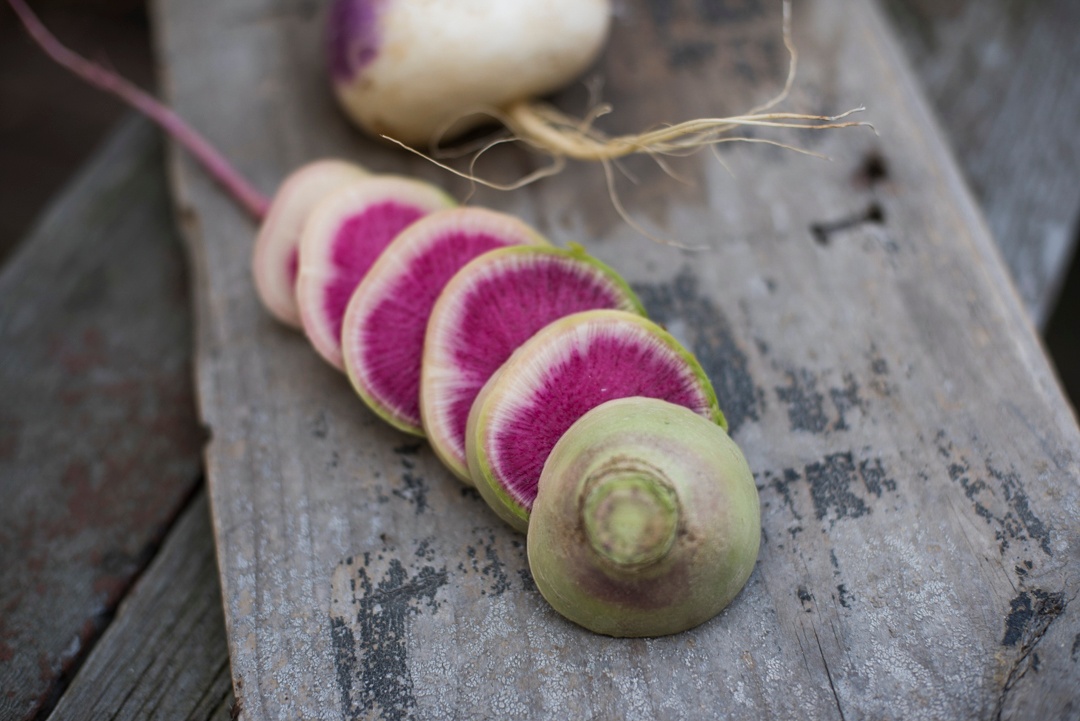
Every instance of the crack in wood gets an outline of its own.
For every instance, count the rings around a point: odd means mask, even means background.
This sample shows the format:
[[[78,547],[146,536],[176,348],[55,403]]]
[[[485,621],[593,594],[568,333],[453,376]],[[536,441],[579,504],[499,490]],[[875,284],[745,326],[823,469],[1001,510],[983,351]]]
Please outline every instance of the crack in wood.
[[[837,710],[840,715],[841,721],[845,721],[845,717],[837,689],[836,689],[828,663],[821,644],[819,636],[815,626],[812,630],[814,634],[816,643],[819,653],[835,703]]]

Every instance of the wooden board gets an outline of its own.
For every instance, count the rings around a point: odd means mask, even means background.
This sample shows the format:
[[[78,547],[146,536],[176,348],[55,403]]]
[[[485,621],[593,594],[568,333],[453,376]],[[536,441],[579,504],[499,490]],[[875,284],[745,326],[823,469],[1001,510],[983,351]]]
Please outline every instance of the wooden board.
[[[1075,69],[1080,60],[1080,46],[1075,35],[1080,23],[1080,4],[1070,0],[1046,0],[1028,3],[1011,0],[888,0],[887,6],[920,79],[941,118],[959,162],[983,208],[991,230],[1028,309],[1038,326],[1046,326],[1080,237],[1080,136],[1074,131],[1080,119],[1080,91],[1076,90]]]
[[[127,124],[61,195],[0,274],[0,493],[5,501],[0,506],[0,718],[29,719],[52,704],[111,618],[136,576],[147,566],[165,532],[196,488],[201,476],[199,450],[202,437],[192,401],[190,353],[191,326],[185,265],[169,211],[159,137],[146,121]]]
[[[187,160],[176,163],[177,192],[194,258],[199,308],[198,356],[200,409],[212,433],[208,462],[234,682],[246,718],[698,717],[723,715],[828,718],[1058,717],[1077,705],[1077,527],[1080,436],[978,213],[891,37],[873,6],[817,0],[797,6],[796,38],[803,60],[794,107],[826,111],[866,102],[881,135],[842,132],[800,141],[833,157],[832,164],[754,146],[723,152],[730,175],[707,154],[679,168],[697,182],[687,189],[641,163],[631,166],[642,183],[619,190],[639,220],[688,244],[709,243],[713,250],[686,254],[642,239],[612,211],[598,168],[581,168],[514,195],[481,194],[480,202],[518,213],[559,242],[579,240],[628,275],[652,312],[695,350],[709,371],[758,480],[763,502],[764,545],[756,572],[730,609],[693,632],[657,640],[611,640],[580,631],[547,609],[529,579],[521,540],[441,470],[427,447],[387,429],[352,398],[346,381],[259,309],[247,272],[252,227]],[[155,8],[166,84],[173,102],[266,189],[298,162],[330,152],[439,182],[461,196],[465,187],[418,161],[360,138],[345,127],[319,81],[319,11],[312,4],[159,0]],[[741,111],[776,91],[784,69],[777,8],[759,2],[673,3],[623,3],[602,68],[617,130],[698,115]],[[528,168],[530,157],[510,152],[498,161],[504,171]]]
[[[170,533],[161,550],[120,606],[115,619],[96,645],[49,718],[53,721],[89,720],[107,718],[117,721],[154,718],[176,721],[229,721],[234,707],[223,618],[207,496],[200,491]]]

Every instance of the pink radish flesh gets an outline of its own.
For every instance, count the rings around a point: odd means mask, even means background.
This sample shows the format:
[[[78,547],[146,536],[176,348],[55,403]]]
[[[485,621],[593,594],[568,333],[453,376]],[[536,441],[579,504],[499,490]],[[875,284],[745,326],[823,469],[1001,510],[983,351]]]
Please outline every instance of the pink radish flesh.
[[[342,334],[347,371],[360,396],[390,423],[407,432],[422,435],[419,402],[421,363],[427,321],[437,298],[448,281],[469,261],[488,251],[513,245],[545,242],[537,233],[514,217],[480,208],[462,208],[435,213],[418,222],[395,239],[358,287],[349,305]]]
[[[620,311],[596,310],[576,314],[552,323],[522,346],[486,385],[471,412],[467,434],[470,473],[484,496],[503,519],[524,530],[544,463],[556,442],[579,417],[608,400],[630,397],[656,398],[683,406],[724,425],[713,390],[699,363],[662,328],[642,317]]]
[[[286,272],[288,282],[295,288],[296,281],[299,269],[299,254],[298,247],[294,247],[289,251],[286,263]]]
[[[327,283],[324,292],[323,310],[331,320],[335,336],[340,338],[345,309],[358,283],[367,273],[381,253],[400,232],[425,215],[425,210],[412,205],[387,202],[372,207],[346,221],[339,230],[334,240],[332,254],[332,262],[337,272],[332,280]]]
[[[444,291],[432,312],[425,341],[421,386],[421,413],[425,430],[438,456],[463,480],[469,481],[465,450],[466,425],[471,406],[483,385],[519,346],[552,321],[585,310],[609,308],[645,314],[630,288],[614,271],[578,250],[538,247],[519,247],[494,251],[474,260],[457,274]]]
[[[297,297],[304,329],[314,348],[335,367],[343,368],[341,338],[343,318],[353,292],[394,238],[403,230],[430,212],[452,206],[454,202],[437,188],[415,180],[386,176],[374,176],[353,183],[331,194],[312,213],[305,226],[300,246]]]

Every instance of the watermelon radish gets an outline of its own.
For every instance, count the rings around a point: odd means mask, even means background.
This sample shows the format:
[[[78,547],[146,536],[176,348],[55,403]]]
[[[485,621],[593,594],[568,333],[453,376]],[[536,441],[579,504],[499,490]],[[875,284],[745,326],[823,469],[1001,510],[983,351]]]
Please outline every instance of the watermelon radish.
[[[357,165],[339,160],[325,159],[308,163],[289,175],[274,196],[256,238],[252,262],[253,277],[258,294],[265,307],[280,321],[292,327],[301,328],[300,312],[296,302],[296,279],[298,271],[298,247],[303,226],[315,205],[334,190],[369,174]]]
[[[627,284],[610,268],[591,257],[579,245],[567,250],[553,247],[521,246],[492,251],[475,259],[459,271],[446,286],[433,309],[428,324],[421,367],[420,410],[423,428],[436,454],[453,473],[471,486],[465,451],[465,432],[469,410],[483,385],[520,345],[553,320],[584,310],[611,308],[644,314],[644,309]]]
[[[401,231],[428,213],[454,206],[454,201],[440,189],[423,182],[399,176],[372,176],[349,184],[326,196],[309,215],[301,237],[296,295],[304,331],[317,352],[335,367],[342,369],[341,336],[342,322],[351,294],[382,252]]]
[[[754,568],[760,544],[760,506],[753,476],[741,451],[722,428],[685,408],[653,398],[625,398],[604,403],[580,417],[555,445],[544,467],[529,523],[527,548],[530,570],[540,592],[559,613],[594,632],[615,636],[656,636],[680,632],[704,622],[721,611],[743,587]]]
[[[472,407],[467,423],[466,448],[469,472],[481,494],[498,515],[519,530],[525,532],[543,465],[558,439],[584,413],[608,400],[637,396],[659,398],[685,407],[727,428],[712,386],[697,360],[660,326],[641,316],[617,310],[592,310],[568,316],[548,325],[519,348],[482,389]]]
[[[346,370],[358,394],[375,412],[400,430],[423,437],[419,407],[419,390],[424,336],[428,318],[439,294],[456,272],[474,258],[488,251],[514,245],[548,243],[538,233],[516,217],[485,209],[472,207],[439,211],[417,222],[399,235],[386,249],[357,287],[347,307],[342,332],[342,341]]]

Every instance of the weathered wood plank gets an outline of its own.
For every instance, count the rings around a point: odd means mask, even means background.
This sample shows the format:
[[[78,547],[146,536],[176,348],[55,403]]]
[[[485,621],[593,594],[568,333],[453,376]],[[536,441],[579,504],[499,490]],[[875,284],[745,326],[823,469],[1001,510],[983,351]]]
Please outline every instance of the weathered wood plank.
[[[134,578],[150,560],[162,536],[190,496],[200,477],[200,432],[192,401],[190,354],[191,323],[184,262],[169,215],[160,141],[146,122],[131,122],[111,140],[57,201],[0,275],[0,493],[4,499],[0,513],[0,717],[26,719],[51,702],[105,625]]]
[[[881,134],[837,133],[803,141],[835,158],[831,164],[751,146],[724,151],[730,176],[706,154],[679,166],[698,182],[690,190],[635,162],[641,185],[619,189],[640,221],[708,252],[684,253],[643,240],[611,210],[599,168],[580,168],[515,195],[482,194],[481,202],[518,213],[559,241],[578,240],[625,272],[653,312],[696,351],[708,370],[760,483],[765,535],[760,563],[743,594],[720,617],[691,632],[664,639],[624,641],[597,637],[566,624],[545,606],[529,579],[521,541],[441,469],[427,448],[384,427],[352,398],[346,381],[259,310],[246,268],[252,228],[185,159],[176,164],[177,191],[196,263],[200,408],[213,433],[208,462],[234,681],[247,718],[587,718],[743,716],[818,718],[984,718],[1025,716],[1033,707],[1058,718],[1080,703],[1073,646],[1080,629],[1077,595],[1080,436],[973,201],[894,41],[872,5],[815,0],[797,5],[796,40],[804,59],[794,107],[830,111],[865,101]],[[173,102],[266,189],[301,160],[330,152],[359,159],[373,169],[412,173],[464,191],[428,166],[349,132],[320,83],[319,14],[311,4],[252,0],[229,4],[159,0],[156,9],[164,73]],[[777,7],[761,2],[626,2],[601,67],[614,129],[745,109],[778,88],[784,68]],[[504,171],[530,166],[530,157],[510,151],[499,160]]]
[[[1043,0],[1037,3],[1008,0],[887,0],[887,6],[914,67],[938,113],[1024,301],[1036,324],[1042,328],[1049,319],[1080,233],[1080,136],[1074,131],[1080,119],[1080,85],[1075,80],[1075,70],[1080,60],[1076,31],[1080,26],[1080,5],[1072,0]]]
[[[81,668],[50,717],[53,721],[85,719],[133,719],[208,720],[229,721],[233,705],[227,648],[207,498],[201,491],[169,534],[161,550],[122,603],[114,619]]]

